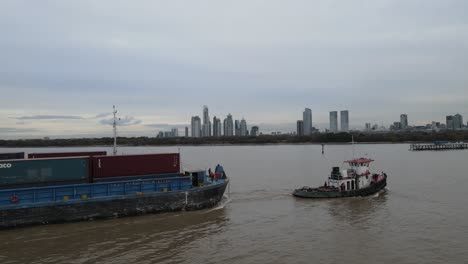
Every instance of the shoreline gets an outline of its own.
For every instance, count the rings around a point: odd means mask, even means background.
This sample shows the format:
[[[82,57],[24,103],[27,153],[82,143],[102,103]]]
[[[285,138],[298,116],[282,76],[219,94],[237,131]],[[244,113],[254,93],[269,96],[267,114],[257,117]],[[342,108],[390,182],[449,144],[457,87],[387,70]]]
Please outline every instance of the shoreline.
[[[403,144],[468,141],[468,131],[445,131],[443,132],[398,132],[381,134],[355,133],[316,133],[309,136],[281,135],[262,135],[258,136],[210,137],[199,138],[185,137],[170,137],[166,138],[148,137],[117,137],[118,146],[152,146],[156,147],[167,146],[249,146],[272,145],[345,145],[352,144],[353,139],[355,144]],[[0,140],[0,147],[9,148],[21,148],[26,147],[30,148],[43,147],[112,147],[114,142],[113,138],[107,137],[102,138],[84,138],[62,139],[31,139],[9,140]]]
[[[182,144],[155,144],[139,145],[123,144],[119,144],[118,147],[184,147],[182,146],[191,147],[199,147],[210,146],[214,147],[221,146],[260,146],[283,145],[311,145],[322,146],[320,145],[329,146],[339,146],[352,145],[352,142],[326,142],[322,143],[310,142],[273,142],[271,143],[220,143]],[[46,145],[44,146],[0,146],[0,148],[10,149],[27,148],[112,148],[112,145],[66,145],[60,146]],[[430,141],[415,141],[393,142],[354,142],[355,145],[384,145],[407,144],[430,144],[434,142]]]

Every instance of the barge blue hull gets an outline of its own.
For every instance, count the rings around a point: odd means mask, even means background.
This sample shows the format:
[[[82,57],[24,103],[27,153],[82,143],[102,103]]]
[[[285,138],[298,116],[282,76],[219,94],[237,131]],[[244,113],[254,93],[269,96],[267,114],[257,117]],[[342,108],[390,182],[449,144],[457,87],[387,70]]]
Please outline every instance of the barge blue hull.
[[[65,201],[18,204],[14,204],[0,208],[0,228],[7,228],[42,224],[55,223],[112,218],[153,213],[169,212],[185,210],[196,210],[213,207],[221,201],[229,180],[221,180],[221,181],[201,187],[163,192],[156,192],[148,193],[138,192],[126,195],[109,196]]]

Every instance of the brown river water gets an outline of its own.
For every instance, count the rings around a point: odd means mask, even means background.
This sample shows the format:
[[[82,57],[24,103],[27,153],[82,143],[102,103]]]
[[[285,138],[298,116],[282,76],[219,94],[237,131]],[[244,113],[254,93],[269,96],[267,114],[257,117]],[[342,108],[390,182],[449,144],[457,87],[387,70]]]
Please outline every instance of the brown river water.
[[[326,146],[324,156],[319,145],[216,146],[181,147],[182,163],[187,168],[214,168],[217,163],[222,164],[231,180],[230,187],[222,204],[215,208],[201,211],[170,213],[85,222],[37,226],[0,231],[0,263],[243,263],[468,263],[468,151],[410,152],[408,144],[359,144],[354,147],[355,156],[365,156],[377,160],[371,165],[372,171],[385,171],[388,175],[388,189],[370,197],[316,200],[294,198],[291,194],[293,189],[307,185],[321,185],[333,166],[343,166],[342,161],[353,157],[353,146],[337,145]],[[40,148],[10,149],[0,148],[0,152],[24,151],[33,152],[107,150],[110,154],[110,148]],[[178,147],[123,147],[118,150],[126,154],[140,153],[177,152]]]

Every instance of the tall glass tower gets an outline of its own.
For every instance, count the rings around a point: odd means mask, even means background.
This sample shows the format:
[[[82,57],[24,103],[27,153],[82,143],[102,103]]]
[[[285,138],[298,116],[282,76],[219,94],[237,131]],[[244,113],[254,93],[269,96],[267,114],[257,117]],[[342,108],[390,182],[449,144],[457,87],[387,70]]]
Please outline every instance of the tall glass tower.
[[[331,110],[329,119],[330,125],[330,131],[333,132],[338,132],[338,115],[337,111],[332,111]]]
[[[344,110],[340,111],[340,118],[341,124],[340,131],[343,132],[348,132],[349,130],[349,114],[348,110]]]
[[[311,135],[312,133],[312,113],[311,109],[307,108],[306,107],[303,113],[303,125],[304,135]]]

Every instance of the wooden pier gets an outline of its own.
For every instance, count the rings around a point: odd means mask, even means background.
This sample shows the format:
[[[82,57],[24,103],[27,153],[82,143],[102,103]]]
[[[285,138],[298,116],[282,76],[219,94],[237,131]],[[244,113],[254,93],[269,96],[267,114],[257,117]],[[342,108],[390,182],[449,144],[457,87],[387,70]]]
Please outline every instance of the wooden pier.
[[[453,150],[468,149],[468,143],[460,142],[456,142],[458,143],[453,143],[433,144],[435,143],[429,144],[411,144],[410,147],[410,151],[425,151],[430,150],[434,151],[441,150]]]

